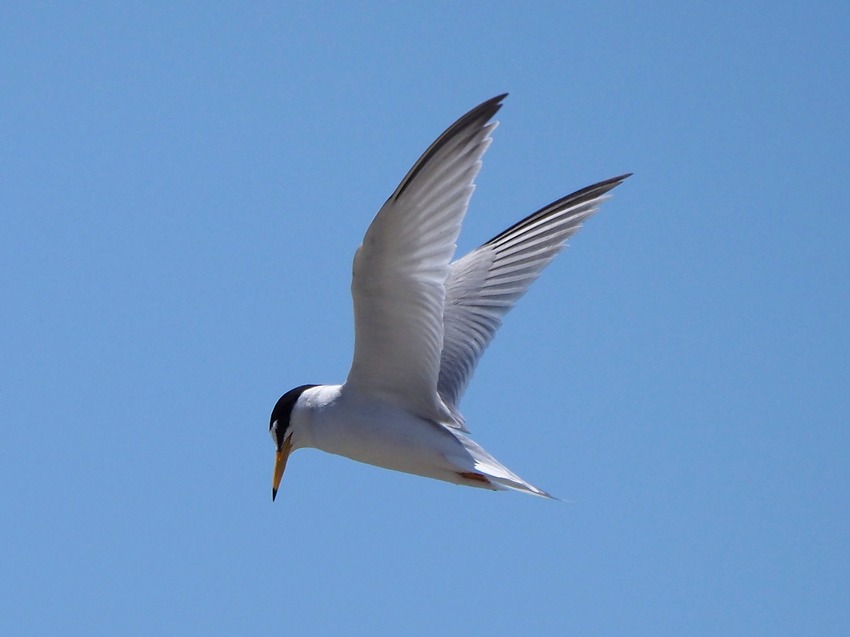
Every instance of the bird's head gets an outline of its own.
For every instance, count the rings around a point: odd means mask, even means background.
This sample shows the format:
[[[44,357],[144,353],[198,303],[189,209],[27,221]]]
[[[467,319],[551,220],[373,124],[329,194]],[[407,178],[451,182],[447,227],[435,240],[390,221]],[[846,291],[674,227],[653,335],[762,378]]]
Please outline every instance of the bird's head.
[[[272,498],[274,502],[289,456],[293,449],[291,420],[293,408],[301,395],[305,390],[316,385],[302,385],[287,392],[277,401],[270,418],[269,432],[276,447],[276,456],[273,477]]]

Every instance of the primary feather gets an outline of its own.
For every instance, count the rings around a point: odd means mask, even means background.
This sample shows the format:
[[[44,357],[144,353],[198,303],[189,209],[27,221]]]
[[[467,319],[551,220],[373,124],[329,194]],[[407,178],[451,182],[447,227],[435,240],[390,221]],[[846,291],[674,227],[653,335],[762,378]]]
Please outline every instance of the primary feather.
[[[626,174],[587,187],[560,199],[537,211],[451,264],[445,286],[446,294],[443,316],[444,342],[441,354],[438,390],[444,402],[458,417],[457,406],[481,356],[500,326],[502,319],[525,293],[541,272],[565,246],[567,241],[608,197],[607,193],[630,175]]]

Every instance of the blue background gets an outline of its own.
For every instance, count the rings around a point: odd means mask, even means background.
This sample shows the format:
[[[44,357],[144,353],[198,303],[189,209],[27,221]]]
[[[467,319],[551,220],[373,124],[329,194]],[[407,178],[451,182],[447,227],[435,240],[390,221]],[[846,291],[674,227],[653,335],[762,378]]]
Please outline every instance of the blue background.
[[[848,3],[393,3],[7,3],[0,8],[0,341],[3,381],[0,385],[0,633],[11,634],[686,635],[841,635],[850,623],[850,332],[849,7]],[[350,362],[353,334],[348,286],[352,255],[373,215],[427,144],[467,108],[509,90],[458,248],[465,252],[554,198],[604,178],[634,171],[513,311],[480,366],[462,407],[476,439],[519,474],[564,499],[565,503],[456,487],[306,451],[293,455],[276,504],[269,500],[274,448],[267,434],[269,412],[282,392],[304,382],[342,382]]]

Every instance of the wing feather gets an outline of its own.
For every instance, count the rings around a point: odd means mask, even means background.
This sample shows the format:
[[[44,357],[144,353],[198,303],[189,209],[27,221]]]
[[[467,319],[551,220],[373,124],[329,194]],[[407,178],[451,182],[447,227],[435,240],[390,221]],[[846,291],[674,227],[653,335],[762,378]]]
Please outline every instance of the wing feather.
[[[444,339],[443,312],[450,262],[455,250],[455,244],[481,164],[481,157],[491,142],[490,134],[496,123],[489,123],[500,107],[505,94],[482,103],[463,116],[443,133],[417,161],[375,217],[355,255],[353,267],[352,291],[355,320],[355,352],[345,387],[404,407],[425,417],[440,421],[450,421],[452,417],[436,390]]]
[[[608,197],[607,193],[631,175],[626,174],[590,186],[558,200],[527,217],[460,259],[451,264],[446,286],[445,310],[443,318],[444,338],[438,385],[439,394],[458,422],[462,422],[457,406],[481,356],[501,324],[502,319],[546,267],[564,247],[566,242]]]

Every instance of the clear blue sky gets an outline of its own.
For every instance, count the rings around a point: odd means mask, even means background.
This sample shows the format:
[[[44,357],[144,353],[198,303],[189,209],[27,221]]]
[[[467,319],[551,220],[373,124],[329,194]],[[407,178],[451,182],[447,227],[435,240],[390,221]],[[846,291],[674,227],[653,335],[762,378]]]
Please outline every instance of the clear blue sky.
[[[358,635],[841,635],[850,624],[850,168],[849,4],[801,3],[574,3],[14,3],[0,7],[0,293],[0,415],[0,634]],[[306,450],[293,455],[276,504],[269,500],[274,447],[268,436],[268,415],[281,392],[304,382],[342,382],[348,369],[353,337],[349,289],[350,259],[374,213],[432,139],[467,108],[509,90],[460,241],[465,252],[543,204],[595,181],[634,171],[513,311],[480,366],[462,407],[475,437],[511,468],[566,502],[454,487]]]

